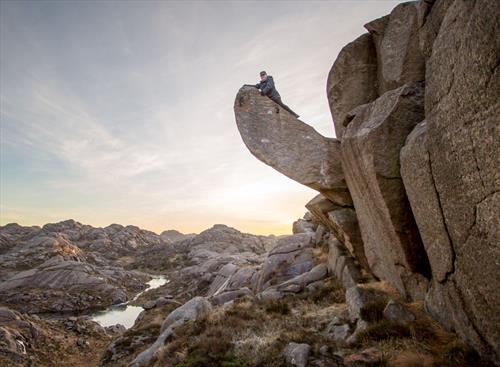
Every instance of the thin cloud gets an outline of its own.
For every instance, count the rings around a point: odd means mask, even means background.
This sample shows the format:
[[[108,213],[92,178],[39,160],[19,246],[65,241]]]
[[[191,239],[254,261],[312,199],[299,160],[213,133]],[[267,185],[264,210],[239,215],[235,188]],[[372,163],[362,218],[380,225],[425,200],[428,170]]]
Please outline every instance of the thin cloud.
[[[327,137],[334,134],[325,92],[326,76],[336,55],[345,44],[364,32],[361,24],[389,12],[397,2],[314,2],[275,2],[263,7],[261,2],[75,2],[1,2],[0,63],[1,201],[0,224],[13,220],[28,224],[73,218],[96,225],[122,222],[156,230],[175,228],[187,231],[200,231],[215,223],[226,223],[250,232],[291,232],[291,222],[303,214],[305,204],[316,192],[290,180],[258,161],[246,150],[234,122],[233,103],[236,92],[242,84],[255,82],[259,71],[264,68],[273,73],[284,100],[301,114],[302,118]]]

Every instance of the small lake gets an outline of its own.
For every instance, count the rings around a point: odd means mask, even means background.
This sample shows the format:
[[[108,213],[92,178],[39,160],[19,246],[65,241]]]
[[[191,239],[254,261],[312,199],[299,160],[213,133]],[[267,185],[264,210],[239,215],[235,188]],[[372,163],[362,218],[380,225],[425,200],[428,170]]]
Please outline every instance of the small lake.
[[[127,329],[133,326],[138,316],[144,309],[140,306],[136,306],[128,305],[129,302],[112,306],[104,310],[99,311],[91,315],[92,320],[97,322],[104,327],[121,324],[127,328]],[[148,288],[137,294],[130,302],[135,300],[146,291],[157,288],[169,282],[164,276],[156,276],[148,282],[147,281]]]

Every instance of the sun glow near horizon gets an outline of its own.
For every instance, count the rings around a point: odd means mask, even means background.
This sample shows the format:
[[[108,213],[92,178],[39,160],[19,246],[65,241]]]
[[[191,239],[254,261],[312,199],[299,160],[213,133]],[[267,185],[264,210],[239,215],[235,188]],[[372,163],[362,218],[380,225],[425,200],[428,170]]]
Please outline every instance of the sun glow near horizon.
[[[291,234],[292,223],[306,212],[304,205],[316,195],[314,191],[288,179],[256,159],[246,149],[237,130],[232,107],[236,93],[242,84],[257,82],[259,71],[264,69],[273,75],[284,101],[301,115],[302,119],[326,136],[335,136],[325,90],[326,80],[330,67],[341,48],[364,32],[363,23],[390,12],[398,1],[315,2],[287,1],[267,3],[263,12],[262,2],[127,2],[48,1],[0,3],[0,224],[40,225],[72,218],[85,224],[102,227],[112,223],[131,224],[158,232],[169,229],[198,233],[220,222],[246,232],[261,234]]]

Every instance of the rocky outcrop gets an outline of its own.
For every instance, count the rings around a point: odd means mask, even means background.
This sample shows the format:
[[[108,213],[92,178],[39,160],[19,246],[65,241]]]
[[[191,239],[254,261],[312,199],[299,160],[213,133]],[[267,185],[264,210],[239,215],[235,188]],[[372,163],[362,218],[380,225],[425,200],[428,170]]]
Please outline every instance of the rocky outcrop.
[[[418,82],[425,79],[425,61],[419,47],[419,11],[417,2],[406,2],[395,7],[389,16],[369,23],[365,26],[375,39],[375,44],[377,56],[379,95],[408,83]],[[367,86],[366,91],[370,90],[373,86]]]
[[[190,236],[183,240],[174,242],[166,246],[156,246],[148,252],[142,252],[136,263],[146,268],[152,267],[161,272],[170,280],[156,292],[158,297],[167,294],[185,302],[195,295],[212,296],[246,287],[254,291],[257,286],[258,272],[268,253],[277,244],[277,236],[261,236],[244,233],[225,225],[218,224],[194,236]]]
[[[285,281],[273,287],[272,288],[273,292],[275,290],[279,292],[285,293],[298,293],[302,291],[310,284],[326,278],[328,273],[328,268],[326,264],[323,263],[316,266],[310,270],[294,277],[294,278]]]
[[[96,228],[71,220],[47,224],[42,227],[25,227],[14,224],[9,224],[0,228],[0,235],[2,246],[0,253],[0,295],[2,304],[21,311],[33,313],[46,312],[70,312],[101,308],[126,301],[145,288],[145,283],[151,278],[146,274],[136,271],[125,270],[122,266],[134,263],[142,253],[146,253],[157,246],[165,247],[168,243],[152,232],[143,230],[134,226],[123,226],[115,224],[104,228]]]
[[[335,129],[337,139],[341,140],[345,127],[349,122],[347,118],[350,111],[354,108],[360,105],[371,102],[378,97],[377,64],[377,57],[375,48],[371,34],[364,34],[344,47],[339,54],[332,67],[329,73],[327,83],[327,95]]]
[[[303,343],[294,343],[292,342],[287,345],[284,352],[284,356],[288,366],[295,367],[307,367],[308,357],[311,350],[311,346],[307,344]]]
[[[69,220],[57,223],[51,223],[43,226],[42,231],[50,235],[58,233],[62,235],[72,243],[81,249],[99,254],[105,258],[115,260],[125,256],[129,256],[145,248],[164,243],[160,236],[150,231],[144,230],[132,225],[124,226],[117,224],[113,224],[103,228],[96,228],[89,225],[82,224],[73,220]]]
[[[430,1],[420,1],[419,3],[418,16],[420,29],[419,30],[419,46],[421,52],[427,61],[431,55],[434,41],[438,34],[443,20],[448,8],[453,2],[455,0],[443,0],[437,1],[434,0]]]
[[[58,320],[42,320],[35,316],[26,315],[5,307],[0,307],[0,366],[46,366],[63,365],[82,366],[97,365],[101,353],[104,349],[106,344],[111,340],[111,335],[103,327],[85,317],[74,317]],[[90,349],[89,339],[93,343]]]
[[[9,305],[25,312],[35,313],[44,312],[60,312],[77,311],[98,308],[120,303],[127,302],[128,294],[132,294],[143,288],[148,277],[137,272],[129,272],[119,268],[105,267],[98,267],[78,261],[68,261],[56,256],[35,268],[20,272],[0,284],[0,295],[3,304]]]
[[[356,214],[354,208],[350,206],[342,207],[335,204],[320,194],[307,203],[306,206],[312,215],[328,229],[342,245],[346,253],[349,252],[351,258],[356,259],[366,273],[371,274],[371,270],[366,259],[363,241],[360,232]],[[339,272],[338,278],[342,279],[342,273],[343,269],[336,271]],[[358,278],[357,274],[354,278]]]
[[[171,337],[175,329],[188,321],[196,320],[208,314],[212,307],[209,301],[202,297],[195,297],[183,305],[171,312],[165,319],[160,330],[160,334],[155,342],[151,346],[141,353],[130,363],[129,367],[143,367],[148,366],[157,359],[157,354],[164,345],[167,339]]]
[[[347,289],[362,281],[363,277],[362,273],[354,257],[349,254],[345,246],[341,242],[334,238],[330,238],[329,243],[329,248],[327,264],[328,268],[330,274],[335,276],[343,285]]]
[[[352,208],[338,208],[329,212],[328,213],[328,218],[333,232],[338,240],[348,249],[352,256],[356,258],[360,265],[364,268],[366,272],[371,273],[365,254],[364,244],[361,235],[355,210]]]
[[[315,232],[316,228],[315,229],[316,225],[311,221],[308,221],[303,219],[299,219],[293,223],[292,230],[293,234],[304,233],[311,233]]]
[[[427,125],[424,121],[417,125],[407,139],[405,145],[401,151],[401,174],[404,184],[419,230],[425,249],[429,259],[434,279],[440,282],[444,281],[448,273],[452,271],[453,267],[454,254],[446,228],[437,192],[434,186],[427,146]]]
[[[249,86],[243,86],[239,91],[236,97],[234,107],[237,125],[244,142],[252,154],[265,163],[290,178],[322,193],[328,197],[338,192],[345,196],[347,190],[340,163],[340,143],[337,139],[323,137],[310,126],[302,122],[280,107],[269,98],[261,96],[256,88]]]
[[[415,299],[424,299],[430,272],[427,257],[410,209],[400,174],[399,153],[413,127],[424,118],[423,98],[424,94],[423,85],[417,84],[404,86],[386,93],[370,104],[364,105],[346,129],[342,143],[342,161],[345,174],[355,206],[364,244],[364,251],[371,270],[377,277],[387,280],[403,294]]]
[[[305,234],[296,234],[292,236],[287,236],[278,240],[277,244],[269,253],[267,258],[263,264],[258,279],[257,290],[260,292],[271,286],[279,284],[285,281],[313,269],[314,263],[312,248],[313,246],[313,234],[303,233]]]
[[[454,330],[469,344],[492,361],[499,361],[500,319],[495,309],[500,300],[496,279],[500,269],[498,264],[500,223],[498,216],[500,209],[498,169],[500,165],[498,116],[500,111],[500,79],[498,71],[500,6],[493,0],[423,0],[400,4],[388,15],[364,25],[368,32],[344,47],[330,70],[327,83],[327,94],[337,137],[341,142],[340,153],[331,151],[326,158],[318,152],[323,145],[322,139],[312,139],[309,145],[292,121],[288,131],[280,125],[283,115],[275,114],[272,103],[244,89],[240,90],[235,105],[236,118],[246,144],[256,156],[285,175],[303,183],[301,165],[320,167],[324,165],[346,180],[349,196],[342,202],[317,186],[311,186],[322,193],[305,205],[323,230],[329,233],[328,269],[347,287],[355,286],[370,271],[376,278],[388,282],[409,300],[424,300],[429,313],[446,327]],[[362,264],[363,276],[353,276],[355,268],[346,264]],[[308,232],[304,222],[296,222],[297,232]],[[341,156],[342,170],[335,166],[331,158]]]
[[[184,234],[176,230],[166,230],[168,231],[164,231],[160,234],[160,238],[164,241],[168,243],[171,243],[183,240],[194,237],[197,234]]]
[[[429,57],[426,66],[426,97],[425,101],[427,157],[425,152],[420,152],[418,159],[425,164],[419,170],[424,176],[420,190],[416,191],[415,182],[410,185],[412,206],[426,247],[430,248],[429,257],[435,277],[432,290],[427,297],[427,306],[431,313],[445,324],[453,328],[482,354],[499,361],[500,317],[495,310],[500,301],[500,295],[494,280],[500,272],[498,260],[500,253],[499,223],[498,216],[500,205],[498,170],[500,164],[498,152],[499,130],[498,123],[500,91],[500,79],[498,71],[499,49],[498,41],[500,8],[495,1],[456,2],[437,2],[432,8],[428,17],[429,26],[436,30]],[[408,151],[416,151],[411,139],[407,144]],[[413,176],[406,171],[406,180],[410,181]],[[434,217],[436,223],[428,223]]]

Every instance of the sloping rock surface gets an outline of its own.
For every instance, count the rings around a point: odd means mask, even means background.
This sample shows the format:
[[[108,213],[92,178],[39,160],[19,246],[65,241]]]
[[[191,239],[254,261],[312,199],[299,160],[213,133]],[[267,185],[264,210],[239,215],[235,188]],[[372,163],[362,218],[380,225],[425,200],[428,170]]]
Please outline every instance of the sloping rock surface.
[[[326,196],[331,192],[346,192],[346,186],[340,162],[340,142],[336,139],[323,137],[310,126],[299,120],[281,108],[269,98],[261,96],[256,88],[249,86],[243,86],[239,91],[235,99],[234,108],[237,125],[243,140],[250,152],[260,160],[290,178],[322,193]]]

